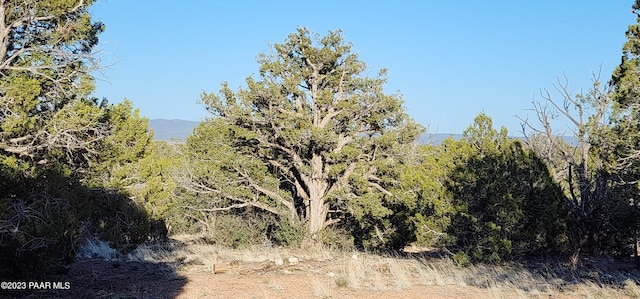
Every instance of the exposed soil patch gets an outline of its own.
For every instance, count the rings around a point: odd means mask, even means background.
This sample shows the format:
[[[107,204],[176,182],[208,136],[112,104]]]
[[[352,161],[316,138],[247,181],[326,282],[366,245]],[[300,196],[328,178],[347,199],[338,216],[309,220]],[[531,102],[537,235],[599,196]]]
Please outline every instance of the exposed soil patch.
[[[549,268],[548,264],[522,266],[476,266],[458,269],[450,260],[437,258],[389,257],[361,253],[309,252],[272,248],[245,250],[224,249],[196,242],[173,241],[172,243],[145,247],[118,261],[106,261],[99,259],[79,259],[71,267],[68,274],[52,277],[50,281],[69,282],[70,290],[32,290],[9,292],[0,289],[0,297],[51,298],[385,298],[616,298],[640,298],[640,288],[637,283],[637,269],[620,264],[614,270],[595,264],[574,273],[560,273],[567,268]],[[571,278],[592,277],[584,280]]]
[[[68,275],[55,277],[54,280],[70,283],[71,290],[48,290],[8,293],[3,297],[46,298],[381,298],[470,298],[517,297],[517,293],[510,290],[490,290],[473,287],[424,285],[415,285],[410,287],[391,289],[387,286],[379,286],[380,289],[357,289],[325,273],[307,273],[302,268],[282,267],[264,267],[259,265],[251,270],[244,264],[240,273],[235,268],[224,274],[214,274],[199,267],[191,267],[184,271],[174,272],[165,264],[137,262],[109,262],[98,260],[80,260],[73,264]]]

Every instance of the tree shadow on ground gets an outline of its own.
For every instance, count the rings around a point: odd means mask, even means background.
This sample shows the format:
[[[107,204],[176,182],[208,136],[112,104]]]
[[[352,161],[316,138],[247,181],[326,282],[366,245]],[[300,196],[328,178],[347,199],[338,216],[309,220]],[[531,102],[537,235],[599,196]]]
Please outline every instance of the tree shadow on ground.
[[[0,166],[0,279],[3,283],[0,297],[57,298],[174,298],[186,283],[177,273],[174,266],[164,263],[128,260],[116,252],[127,253],[146,241],[166,238],[166,228],[162,220],[152,219],[141,205],[123,191],[101,188],[88,188],[82,181],[59,169],[39,169],[37,173],[29,175]],[[113,255],[102,260],[91,254],[86,258],[80,258],[83,247],[90,240],[101,240]],[[7,286],[6,282],[17,282]]]
[[[106,261],[99,259],[79,259],[72,264],[68,274],[52,276],[38,281],[39,282],[61,282],[63,287],[68,285],[68,289],[46,289],[38,290],[32,288],[28,290],[8,292],[0,297],[49,298],[174,298],[181,293],[187,281],[185,277],[180,276],[171,264],[140,261]]]
[[[517,263],[514,263],[515,267],[519,267],[535,276],[542,277],[548,280],[555,280],[563,287],[567,287],[571,288],[577,285],[591,283],[599,286],[606,287],[622,288],[630,281],[636,284],[640,283],[640,270],[635,263],[632,258],[616,258],[615,257],[586,257],[579,259],[573,259],[569,257],[533,258],[525,259]]]

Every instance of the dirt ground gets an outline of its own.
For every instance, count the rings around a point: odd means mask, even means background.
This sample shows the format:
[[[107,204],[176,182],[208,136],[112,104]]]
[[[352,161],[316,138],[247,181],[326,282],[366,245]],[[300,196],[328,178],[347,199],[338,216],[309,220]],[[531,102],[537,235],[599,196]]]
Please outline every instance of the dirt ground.
[[[611,294],[599,296],[586,290],[583,292],[577,287],[567,292],[550,294],[516,289],[483,288],[469,285],[429,285],[415,281],[410,281],[410,286],[384,287],[369,286],[365,288],[355,288],[348,285],[325,271],[309,271],[310,267],[302,265],[292,266],[277,266],[267,263],[259,263],[247,265],[227,264],[225,273],[213,274],[211,267],[197,266],[188,267],[176,272],[168,264],[141,262],[107,262],[97,259],[84,259],[74,263],[67,275],[59,276],[51,279],[70,283],[70,290],[33,290],[10,293],[4,290],[1,297],[10,298],[18,297],[33,298],[378,298],[382,299],[395,298],[609,298]],[[621,292],[614,298],[625,298],[625,294]],[[340,265],[330,265],[328,269]]]
[[[140,248],[130,254],[107,261],[103,258],[81,258],[72,263],[67,274],[51,277],[37,282],[51,282],[50,286],[68,286],[68,289],[40,289],[14,290],[0,289],[0,298],[246,298],[483,298],[640,298],[640,270],[626,263],[619,264],[606,260],[601,264],[587,265],[583,268],[566,271],[567,268],[545,264],[533,267],[480,265],[466,268],[457,267],[450,260],[423,256],[385,256],[355,252],[326,252],[291,251],[275,248],[262,248],[250,250],[234,250],[217,247],[195,241],[173,239],[169,242],[159,243]]]
[[[269,269],[259,269],[246,273],[240,273],[236,271],[220,274],[194,269],[174,273],[166,265],[140,262],[113,263],[97,260],[80,260],[73,265],[68,275],[56,277],[54,280],[70,283],[70,290],[43,290],[21,291],[2,294],[7,298],[17,297],[34,298],[382,298],[514,298],[521,297],[515,292],[490,290],[471,287],[449,286],[414,286],[405,289],[389,290],[362,290],[337,286],[333,278],[325,274],[297,273],[295,268]]]

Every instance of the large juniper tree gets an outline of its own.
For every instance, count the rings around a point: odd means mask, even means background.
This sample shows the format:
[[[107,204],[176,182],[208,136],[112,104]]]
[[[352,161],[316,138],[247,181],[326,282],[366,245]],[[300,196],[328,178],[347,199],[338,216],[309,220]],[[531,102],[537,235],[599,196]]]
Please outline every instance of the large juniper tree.
[[[422,129],[406,115],[400,94],[386,94],[383,88],[386,81],[385,69],[373,78],[366,76],[368,72],[365,65],[345,42],[340,32],[330,32],[324,37],[313,36],[306,28],[300,28],[282,43],[273,45],[272,52],[257,56],[260,64],[259,76],[246,78],[247,88],[234,92],[224,83],[219,94],[203,94],[202,101],[212,117],[200,125],[186,143],[193,164],[188,175],[190,188],[202,194],[210,194],[208,201],[209,210],[221,210],[251,206],[296,221],[303,221],[310,241],[325,227],[342,219],[347,215],[360,221],[362,228],[367,227],[376,233],[378,238],[384,239],[384,221],[378,221],[391,213],[388,203],[399,199],[393,191],[399,173],[395,168],[404,161]],[[364,218],[371,220],[364,224]]]
[[[613,73],[610,83],[611,90],[610,95],[613,103],[612,110],[611,124],[606,131],[601,132],[598,136],[601,155],[607,163],[608,171],[612,173],[614,183],[611,188],[612,197],[620,202],[620,210],[623,217],[617,216],[615,235],[620,239],[633,235],[636,240],[635,252],[637,252],[637,232],[639,224],[638,217],[640,213],[640,191],[638,187],[638,181],[640,181],[640,32],[640,1],[636,1],[632,7],[632,12],[637,15],[637,23],[629,25],[626,35],[627,40],[623,46],[622,60]],[[623,239],[625,246],[629,239]]]
[[[105,29],[102,23],[93,21],[88,8],[95,2],[90,0],[4,1],[0,3],[0,275],[21,275],[29,277],[45,274],[69,262],[77,249],[83,229],[89,226],[91,221],[103,224],[96,229],[110,230],[111,241],[130,247],[136,242],[146,239],[145,233],[127,231],[138,224],[144,225],[146,214],[128,198],[111,191],[103,192],[100,185],[91,185],[92,189],[88,189],[92,176],[98,174],[106,175],[122,164],[130,162],[145,155],[149,140],[146,124],[133,112],[130,102],[112,106],[89,97],[94,88],[92,73],[100,66],[96,49],[98,36]]]
[[[87,0],[68,1],[58,0],[56,1],[0,1],[0,154],[27,157],[41,164],[52,160],[51,154],[56,150],[74,160],[90,151],[90,145],[104,135],[104,128],[99,125],[100,110],[93,103],[85,100],[93,88],[93,78],[90,73],[98,66],[94,48],[98,41],[97,35],[104,29],[100,22],[93,22],[87,8],[94,2]]]
[[[632,8],[633,13],[638,16],[636,24],[630,24],[626,33],[627,40],[623,47],[622,61],[616,68],[613,73],[611,81],[612,92],[611,96],[615,104],[614,108],[613,121],[617,138],[615,153],[621,157],[618,167],[637,172],[637,165],[640,160],[640,146],[637,140],[640,133],[638,126],[640,122],[640,1],[636,1]]]

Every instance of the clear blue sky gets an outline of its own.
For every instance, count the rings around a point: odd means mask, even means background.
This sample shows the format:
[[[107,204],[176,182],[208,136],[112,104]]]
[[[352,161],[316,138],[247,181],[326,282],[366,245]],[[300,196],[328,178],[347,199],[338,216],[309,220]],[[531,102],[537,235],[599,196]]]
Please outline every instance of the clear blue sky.
[[[540,89],[552,89],[557,78],[566,74],[573,92],[588,90],[593,73],[602,68],[601,80],[608,80],[611,72],[619,62],[627,28],[636,18],[631,12],[632,0],[539,1],[327,1],[199,1],[101,0],[92,9],[95,19],[106,23],[106,32],[100,37],[105,77],[98,81],[95,95],[116,102],[128,97],[147,118],[200,120],[208,115],[198,102],[201,92],[218,92],[221,82],[227,81],[233,89],[243,86],[246,77],[257,73],[256,54],[269,51],[269,44],[280,43],[300,25],[323,35],[329,30],[342,29],[345,38],[370,68],[372,77],[381,68],[387,68],[389,79],[385,90],[402,93],[409,114],[432,132],[461,133],[482,110],[493,118],[495,127],[506,126],[511,135],[520,135],[520,122],[514,115],[530,116],[531,100],[540,98]]]

